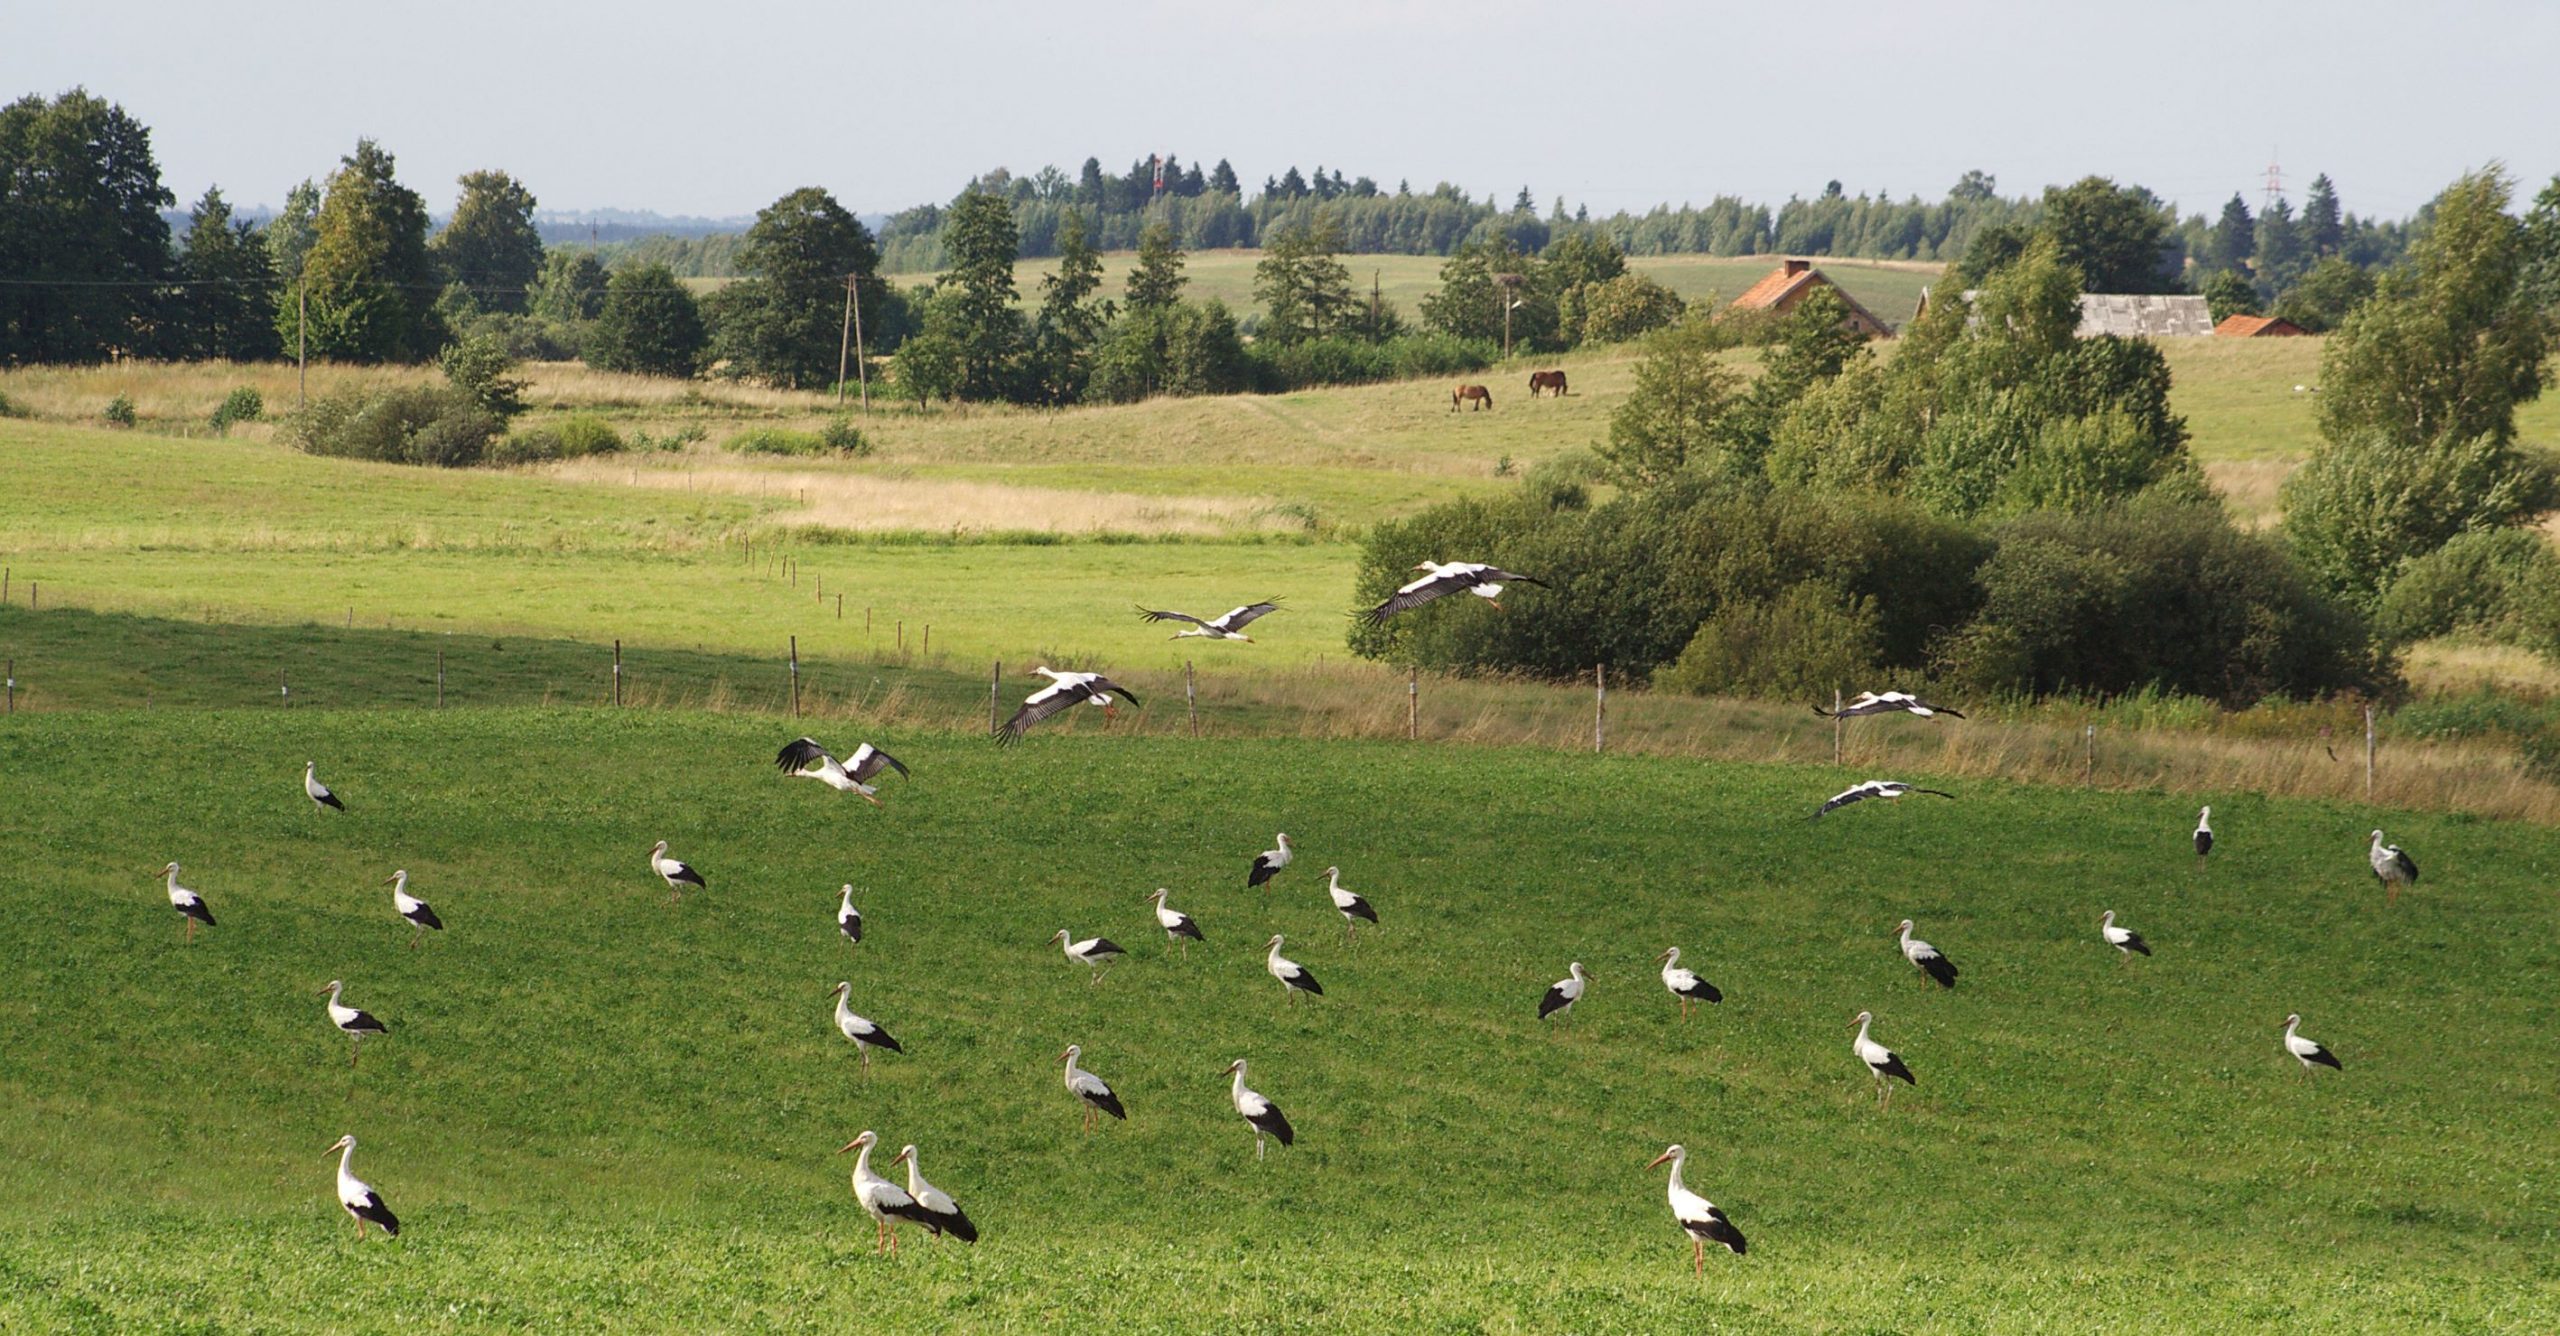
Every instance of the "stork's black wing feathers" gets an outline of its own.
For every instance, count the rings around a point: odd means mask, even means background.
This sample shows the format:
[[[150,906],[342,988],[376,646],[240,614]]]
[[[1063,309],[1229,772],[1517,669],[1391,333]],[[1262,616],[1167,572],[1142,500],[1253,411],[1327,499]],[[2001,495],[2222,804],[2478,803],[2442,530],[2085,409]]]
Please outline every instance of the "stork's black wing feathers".
[[[1155,623],[1171,620],[1207,627],[1208,622],[1193,615],[1177,611],[1148,609],[1141,606],[1137,609],[1143,621]]]
[[[1471,572],[1457,572],[1434,578],[1413,588],[1399,590],[1362,615],[1364,620],[1373,625],[1381,623],[1388,617],[1438,599],[1450,593],[1471,588],[1487,578]]]
[[[2334,1069],[2343,1070],[2342,1064],[2337,1057],[2323,1046],[2319,1046],[2307,1059],[2311,1063],[2326,1065]]]
[[[2152,950],[2144,939],[2137,933],[2129,933],[2123,945],[2124,949],[2147,957],[2153,954]]]
[[[968,1243],[975,1243],[979,1236],[977,1228],[956,1205],[948,1214],[936,1214],[933,1221],[938,1233],[944,1233]]]
[[[2194,846],[2197,854],[2200,858],[2209,854],[2214,842],[2214,835],[2208,831],[2197,831],[2194,836]]]
[[[1355,897],[1351,905],[1343,911],[1346,915],[1375,923],[1379,922],[1376,910],[1363,898]]]
[[[196,919],[208,926],[216,926],[214,918],[203,900],[199,899],[180,906],[179,911],[186,916]]]
[[[1114,1092],[1106,1086],[1098,1093],[1084,1093],[1083,1098],[1097,1109],[1114,1117],[1125,1121],[1127,1116],[1123,1104]]]
[[[1561,983],[1550,987],[1543,996],[1537,1012],[1542,1020],[1571,1003]]]
[[[324,787],[316,799],[317,803],[342,811],[346,811],[345,805],[335,794]]]
[[[387,1235],[396,1237],[400,1231],[400,1225],[396,1216],[375,1192],[368,1191],[365,1200],[361,1203],[348,1207],[350,1213],[381,1227]]]
[[[1087,954],[1097,957],[1113,955],[1126,955],[1125,949],[1106,938],[1096,938]]]
[[[858,748],[855,756],[859,758],[854,767],[849,767],[848,772],[857,782],[867,782],[885,768],[893,769],[905,777],[911,778],[907,767],[893,756],[875,746],[864,744],[868,751]]]
[[[1279,1141],[1285,1147],[1294,1143],[1294,1129],[1276,1105],[1266,1104],[1264,1111],[1258,1115],[1249,1115],[1246,1120],[1253,1126]]]
[[[1324,990],[1312,972],[1301,966],[1289,982],[1292,987],[1316,995],[1323,995]]]
[[[2413,858],[2405,850],[2395,851],[2395,861],[2410,883],[2414,884],[2419,879],[2419,869]]]
[[[796,772],[810,763],[822,761],[830,755],[823,746],[812,738],[804,736],[786,745],[776,754],[776,767],[786,773]]]
[[[1229,631],[1239,631],[1252,622],[1278,610],[1277,600],[1264,600],[1235,610],[1220,619]]]
[[[1900,1079],[1916,1087],[1916,1079],[1899,1054],[1888,1052],[1886,1062],[1877,1069],[1883,1076]]]
[[[679,863],[677,870],[672,876],[673,881],[690,884],[707,889],[707,884],[699,873],[688,864]]]
[[[414,912],[406,916],[414,923],[427,929],[442,930],[444,926],[431,907],[421,902],[416,908]]]
[[[1695,981],[1693,986],[1683,991],[1682,995],[1692,999],[1709,1003],[1720,1003],[1723,995],[1715,986],[1701,978]]]
[[[1817,819],[1835,809],[1877,796],[1878,791],[1869,785],[1859,785],[1834,796],[1823,804],[1821,808],[1807,819]]]
[[[1959,972],[1956,966],[1946,956],[1933,954],[1915,962],[1922,971],[1943,988],[1952,988]]]
[[[352,1034],[387,1034],[387,1027],[368,1012],[357,1010],[355,1014],[341,1029]]]
[[[883,1028],[874,1023],[872,1031],[869,1035],[862,1037],[861,1042],[868,1045],[885,1049],[892,1052],[904,1053],[903,1047],[892,1035]]]
[[[1257,855],[1250,870],[1248,880],[1248,888],[1259,887],[1276,875],[1280,867],[1263,855]]]
[[[1192,919],[1186,916],[1167,931],[1172,935],[1205,942],[1205,937]]]

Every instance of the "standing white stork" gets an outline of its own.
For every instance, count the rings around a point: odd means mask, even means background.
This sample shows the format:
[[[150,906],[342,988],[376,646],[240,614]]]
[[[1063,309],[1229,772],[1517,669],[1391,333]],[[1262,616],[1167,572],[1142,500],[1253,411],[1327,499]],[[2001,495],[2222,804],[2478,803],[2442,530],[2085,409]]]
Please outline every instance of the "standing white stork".
[[[1810,819],[1816,819],[1838,808],[1870,799],[1898,799],[1913,793],[1928,794],[1952,799],[1954,795],[1942,791],[1915,787],[1905,782],[1881,780],[1868,780],[1844,790],[1828,799]]]
[[[376,1035],[388,1035],[387,1026],[369,1013],[343,1003],[340,996],[343,988],[342,980],[331,980],[319,993],[327,997],[326,1011],[332,1025],[351,1039],[351,1068],[355,1067],[363,1039]]]
[[[2305,1077],[2309,1079],[2315,1066],[2323,1065],[2342,1071],[2342,1065],[2338,1058],[2321,1044],[2298,1033],[2301,1022],[2300,1014],[2289,1014],[2283,1024],[2285,1051],[2298,1061]]]
[[[841,889],[840,903],[836,915],[836,923],[840,932],[850,943],[859,944],[862,938],[863,925],[861,912],[852,904],[851,897],[853,889],[850,883],[843,883]]]
[[[1239,1057],[1224,1072],[1232,1077],[1231,1097],[1238,1112],[1248,1123],[1256,1137],[1257,1161],[1263,1160],[1266,1152],[1266,1137],[1276,1140],[1285,1147],[1294,1144],[1294,1130],[1284,1114],[1266,1097],[1246,1085],[1247,1062]]]
[[[1258,853],[1249,870],[1248,889],[1262,886],[1291,864],[1294,856],[1291,839],[1285,832],[1276,835],[1276,848]]]
[[[1878,1085],[1881,1107],[1889,1108],[1891,1093],[1889,1079],[1899,1079],[1916,1087],[1916,1079],[1900,1055],[1870,1038],[1871,1012],[1861,1011],[1849,1024],[1858,1031],[1853,1044],[1855,1054],[1871,1073]]]
[[[2419,877],[2419,869],[2413,858],[2398,846],[2384,844],[2384,832],[2378,829],[2371,832],[2370,865],[2387,892],[2387,905],[2396,903],[2397,894],[2404,885],[2414,885]]]
[[[2109,909],[2102,913],[2101,930],[2103,939],[2118,950],[2120,965],[2136,953],[2148,957],[2154,953],[2138,932],[2117,925],[2115,911]]]
[[[1712,1004],[1721,1002],[1723,996],[1718,989],[1692,971],[1678,965],[1682,950],[1676,946],[1666,948],[1657,959],[1661,966],[1660,974],[1665,987],[1678,999],[1682,1017],[1688,1016],[1693,1001]]]
[[[1717,1243],[1739,1257],[1747,1251],[1747,1242],[1723,1211],[1705,1197],[1686,1188],[1682,1177],[1687,1153],[1684,1146],[1674,1143],[1646,1166],[1648,1170],[1668,1162],[1670,1166],[1668,1199],[1675,1220],[1693,1242],[1693,1272],[1703,1276],[1704,1248],[1708,1242]]]
[[[1943,988],[1952,989],[1959,972],[1952,961],[1931,944],[1913,936],[1914,925],[1912,920],[1904,919],[1897,926],[1900,950],[1909,963]]]
[[[342,1208],[357,1225],[360,1242],[366,1237],[368,1224],[378,1225],[388,1237],[397,1237],[401,1227],[396,1215],[389,1209],[375,1189],[352,1174],[350,1164],[357,1141],[352,1133],[343,1136],[323,1153],[339,1155],[339,1163],[336,1176],[336,1192]]]
[[[682,887],[689,884],[699,889],[707,889],[707,885],[701,875],[688,864],[668,856],[669,843],[661,839],[655,843],[650,858],[650,865],[653,871],[664,880],[671,892],[671,901],[680,900]]]
[[[385,884],[392,886],[395,909],[399,916],[413,925],[413,936],[409,944],[412,949],[418,946],[427,930],[441,931],[444,926],[434,910],[426,902],[408,894],[407,887],[410,873],[403,869],[395,871]]]
[[[869,1053],[874,1047],[903,1054],[903,1046],[880,1025],[852,1011],[849,1004],[850,982],[842,981],[830,993],[835,1003],[834,1014],[836,1025],[843,1034],[856,1045],[866,1079],[870,1061]]]
[[[1191,940],[1206,940],[1194,919],[1186,913],[1170,908],[1166,902],[1169,892],[1167,888],[1159,888],[1144,898],[1153,904],[1155,917],[1170,942],[1178,943],[1187,960],[1187,943]]]
[[[1276,601],[1267,600],[1253,604],[1237,607],[1213,619],[1203,619],[1178,611],[1137,609],[1143,620],[1152,623],[1176,621],[1190,624],[1190,629],[1177,631],[1171,639],[1198,637],[1250,642],[1253,638],[1243,633],[1243,628],[1258,619],[1278,610]]]
[[[1133,706],[1143,704],[1134,693],[1098,673],[1060,672],[1040,665],[1031,671],[1050,679],[1049,684],[1032,693],[1008,721],[994,730],[993,735],[1001,745],[1015,743],[1030,726],[1077,704],[1089,702],[1102,708],[1106,719],[1116,717],[1115,696],[1127,699]]]
[[[1070,1043],[1058,1059],[1064,1064],[1063,1085],[1082,1105],[1083,1130],[1090,1133],[1098,1123],[1098,1115],[1105,1113],[1124,1122],[1127,1117],[1124,1105],[1107,1083],[1079,1065],[1082,1052],[1080,1045]]]
[[[978,1230],[950,1196],[922,1177],[916,1156],[916,1146],[909,1144],[902,1147],[892,1164],[905,1163],[907,1172],[906,1191],[924,1214],[921,1220],[933,1238],[948,1234],[972,1244],[978,1240]]]
[[[2211,807],[2207,805],[2201,808],[2198,822],[2193,834],[2193,841],[2199,872],[2205,867],[2207,858],[2214,844],[2215,837],[2210,825]]]
[[[1107,965],[1113,960],[1126,954],[1124,949],[1108,939],[1099,936],[1074,940],[1068,930],[1062,928],[1049,940],[1061,948],[1063,954],[1069,961],[1087,966],[1090,971],[1089,984],[1098,984]]]
[[[346,810],[345,805],[330,789],[316,778],[316,762],[307,761],[303,785],[306,796],[315,804],[315,814],[321,807],[334,808],[342,812]]]
[[[1554,983],[1543,996],[1538,1008],[1538,1015],[1541,1021],[1553,1016],[1569,1016],[1570,1009],[1583,997],[1587,987],[1587,976],[1582,963],[1570,962],[1567,977]]]
[[[1280,951],[1284,937],[1275,933],[1266,944],[1266,971],[1283,985],[1291,1002],[1299,991],[1322,996],[1324,990],[1312,972],[1296,962],[1281,956]]]
[[[185,941],[191,944],[198,922],[208,927],[215,926],[215,920],[202,896],[197,891],[179,885],[180,865],[174,861],[166,864],[161,871],[172,907],[185,918]]]
[[[1389,617],[1462,590],[1483,598],[1500,610],[1498,599],[1506,583],[1517,582],[1549,587],[1543,580],[1482,563],[1425,561],[1411,568],[1427,574],[1402,586],[1362,617],[1371,625],[1381,624]]]
[[[1326,871],[1329,899],[1345,921],[1347,939],[1356,944],[1356,923],[1364,919],[1375,925],[1380,921],[1376,912],[1365,898],[1339,885],[1339,867],[1328,867]]]
[[[870,783],[886,769],[893,769],[904,777],[911,777],[906,765],[867,742],[860,744],[851,756],[841,761],[813,738],[804,736],[784,746],[776,756],[776,766],[788,776],[815,779],[840,792],[851,792],[880,807],[875,787]]]
[[[1812,708],[1816,714],[1824,717],[1853,718],[1882,713],[1903,712],[1921,718],[1930,718],[1939,715],[1962,719],[1964,715],[1959,711],[1927,702],[1912,694],[1899,691],[1889,691],[1884,693],[1864,692],[1835,712],[1826,710],[1817,705]]]
[[[878,1142],[877,1132],[865,1130],[836,1153],[859,1151],[851,1177],[853,1193],[863,1209],[874,1218],[878,1233],[874,1254],[897,1252],[897,1244],[894,1220],[907,1220],[930,1225],[928,1214],[904,1188],[876,1173],[869,1164],[870,1151]]]

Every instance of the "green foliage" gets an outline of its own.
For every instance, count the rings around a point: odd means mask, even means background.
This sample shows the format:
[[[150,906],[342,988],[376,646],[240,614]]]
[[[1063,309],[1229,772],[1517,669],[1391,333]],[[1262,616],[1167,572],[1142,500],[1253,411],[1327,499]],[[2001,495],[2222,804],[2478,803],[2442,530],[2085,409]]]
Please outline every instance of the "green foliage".
[[[284,421],[285,438],[306,454],[455,468],[481,464],[505,425],[467,392],[452,386],[415,386],[369,395],[359,390],[320,396]]]
[[[1550,289],[1539,258],[1516,251],[1507,237],[1499,235],[1472,241],[1452,252],[1441,270],[1441,288],[1418,302],[1419,315],[1426,327],[1463,338],[1489,341],[1500,347],[1507,333],[1515,349],[1550,350],[1558,346],[1558,292]]]
[[[2560,647],[2549,635],[2560,607],[2560,558],[2541,534],[2529,529],[2499,528],[2460,532],[2433,551],[2403,563],[2381,600],[2374,621],[2384,640],[2398,645],[2447,635],[2552,650]]]
[[[317,237],[317,222],[323,197],[319,183],[307,178],[290,189],[284,204],[263,229],[262,238],[268,253],[270,270],[281,286],[289,287],[294,279],[303,273],[309,252]]]
[[[1020,249],[1011,211],[1000,197],[972,190],[953,203],[942,240],[949,267],[936,287],[936,296],[926,313],[926,331],[946,339],[956,352],[958,372],[954,388],[957,398],[982,401],[1012,398],[1019,391],[1026,332],[1022,315],[1016,308],[1014,265]]]
[[[627,267],[611,275],[600,312],[585,341],[585,360],[597,369],[669,377],[690,377],[698,368],[709,339],[699,306],[691,293],[663,263]]]
[[[2215,277],[2228,274],[2245,282],[2258,246],[2254,218],[2241,195],[2236,192],[2222,207],[2219,220],[2212,230],[2198,259]]]
[[[2321,260],[2279,298],[2271,313],[2313,334],[2334,330],[2354,310],[2375,292],[2376,283],[2371,271],[2335,256]]]
[[[1877,679],[1880,644],[1875,598],[1850,598],[1821,582],[1809,581],[1788,587],[1771,602],[1728,602],[1709,616],[1675,662],[1654,676],[1654,688],[1684,694],[1820,700],[1838,689],[1854,693]]]
[[[476,336],[451,344],[438,357],[439,367],[454,390],[469,398],[476,406],[502,422],[522,412],[525,407],[522,396],[527,383],[513,375],[518,363],[499,342]]]
[[[228,427],[236,423],[258,421],[264,414],[263,396],[255,387],[242,386],[232,389],[210,416],[209,425],[218,434],[227,434]]]
[[[1760,474],[1780,424],[1808,390],[1839,375],[1853,358],[1864,356],[1865,339],[1848,325],[1849,308],[1835,288],[1819,283],[1781,321],[1778,336],[1766,356],[1760,376],[1752,382],[1716,429],[1726,454],[1722,467],[1748,474]]]
[[[111,399],[102,411],[102,419],[110,425],[126,428],[134,427],[138,420],[136,407],[129,395],[120,393]]]
[[[1678,295],[1644,273],[1625,273],[1605,281],[1579,283],[1564,289],[1559,301],[1559,331],[1573,343],[1604,344],[1627,342],[1678,322],[1687,308]]]
[[[2284,483],[2285,533],[2305,566],[2334,591],[2370,606],[2404,563],[2433,551],[2459,534],[2519,524],[2552,508],[2556,483],[2549,463],[2486,437],[2462,441],[2413,443],[2378,434],[2341,443],[2325,443]]]
[[[307,294],[308,350],[311,357],[363,363],[426,361],[445,343],[447,332],[433,305],[441,283],[427,246],[428,215],[421,196],[397,182],[393,156],[365,138],[330,179],[301,273]],[[279,346],[294,349],[300,327],[295,286],[287,283],[278,292]]]
[[[1168,307],[1181,300],[1181,291],[1186,281],[1183,275],[1184,255],[1170,226],[1158,221],[1149,225],[1139,235],[1136,261],[1126,281],[1126,309],[1135,310]]]
[[[604,418],[583,413],[540,425],[516,430],[491,446],[486,463],[509,465],[620,453],[627,446],[622,436]]]
[[[1943,287],[1958,292],[1974,290],[1984,286],[1994,274],[2019,258],[2035,235],[2033,228],[2021,223],[2005,222],[1983,227],[1973,234],[1963,253],[1946,274]]]
[[[1030,392],[1037,401],[1061,406],[1080,399],[1090,372],[1091,349],[1114,312],[1110,301],[1091,302],[1102,283],[1101,256],[1087,242],[1082,214],[1070,213],[1061,234],[1058,270],[1042,278],[1042,302],[1034,322],[1029,361]]]
[[[210,187],[191,211],[190,224],[179,258],[179,272],[187,284],[177,298],[164,351],[172,357],[253,361],[274,358],[280,351],[272,318],[272,279],[268,249],[251,225],[233,222],[231,209],[218,190]]]
[[[1261,337],[1280,344],[1321,336],[1340,327],[1352,308],[1349,272],[1336,255],[1341,248],[1340,233],[1328,223],[1281,229],[1266,238],[1263,258],[1256,267],[1253,292],[1266,309]]]
[[[161,180],[147,128],[117,106],[77,88],[49,101],[31,94],[0,108],[0,274],[14,281],[0,285],[0,366],[34,363],[84,363],[150,352],[159,293],[153,285],[171,276],[170,232],[159,211],[175,202]]]
[[[722,448],[735,453],[806,457],[860,455],[869,449],[859,432],[841,419],[833,419],[820,431],[814,432],[772,427],[753,428],[733,435],[722,442]]]
[[[868,230],[823,189],[811,187],[794,190],[760,212],[737,258],[748,277],[723,287],[709,302],[712,356],[726,363],[729,374],[791,388],[834,384],[842,352],[848,280],[854,283],[867,334],[876,327],[890,296],[876,279],[878,254]],[[885,332],[873,347],[890,347]]]
[[[2256,230],[2257,250],[2251,265],[2262,294],[2273,295],[2290,287],[2299,281],[2315,258],[2296,223],[2290,203],[2280,197],[2260,216]]]
[[[528,308],[531,314],[563,324],[577,324],[599,318],[609,291],[609,275],[592,249],[563,249],[545,251],[538,271],[529,288]]]
[[[1154,397],[1234,394],[1251,387],[1256,372],[1232,317],[1222,302],[1178,302],[1162,306],[1134,307],[1124,313],[1096,349],[1086,393],[1088,402],[1131,403]]]
[[[2173,239],[2174,211],[2139,186],[2120,187],[2105,177],[2091,176],[2067,186],[2047,189],[2036,230],[2053,241],[2059,262],[2078,274],[2082,291],[2106,293],[2165,293],[2179,291]]]
[[[2226,270],[2214,273],[2205,283],[2202,292],[2206,299],[2211,317],[2217,324],[2232,315],[2256,315],[2261,313],[2259,294],[2255,286],[2237,272]]]
[[[960,395],[965,372],[964,351],[957,339],[928,326],[927,331],[905,341],[891,360],[891,379],[900,392],[920,406],[931,402],[956,400]]]
[[[521,183],[503,171],[484,170],[465,173],[458,182],[463,189],[449,222],[430,244],[446,282],[463,285],[478,308],[514,314],[526,311],[528,290],[542,272],[546,256],[533,216],[537,200]]]
[[[1607,442],[1596,450],[1615,482],[1628,487],[1653,487],[1706,462],[1719,442],[1719,427],[1744,390],[1740,376],[1716,357],[1724,345],[1713,320],[1693,314],[1687,321],[1647,336],[1631,394],[1612,411]]]
[[[1347,335],[1310,338],[1288,343],[1255,342],[1246,353],[1257,369],[1255,380],[1261,388],[1277,390],[1447,376],[1484,370],[1499,357],[1499,347],[1444,334],[1403,334],[1378,343]]]

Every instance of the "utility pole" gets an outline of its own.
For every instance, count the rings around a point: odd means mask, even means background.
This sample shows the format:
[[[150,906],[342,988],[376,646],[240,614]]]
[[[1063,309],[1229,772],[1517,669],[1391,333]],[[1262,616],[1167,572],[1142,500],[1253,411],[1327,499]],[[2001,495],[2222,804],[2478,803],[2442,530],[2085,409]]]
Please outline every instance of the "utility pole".
[[[856,296],[859,274],[849,273],[845,278],[846,298],[840,342],[839,372],[837,386],[837,404],[840,409],[844,401],[843,382],[846,377],[848,352],[852,358],[852,368],[860,386],[862,410],[867,414],[868,408],[867,373],[867,358],[864,354],[859,304]]]
[[[843,382],[846,377],[851,335],[851,327],[855,302],[855,276],[849,273],[845,279],[845,305],[840,334],[839,372],[836,389],[836,405],[840,410],[844,403]]]
[[[298,408],[307,408],[307,275],[298,271],[297,278],[297,390]]]

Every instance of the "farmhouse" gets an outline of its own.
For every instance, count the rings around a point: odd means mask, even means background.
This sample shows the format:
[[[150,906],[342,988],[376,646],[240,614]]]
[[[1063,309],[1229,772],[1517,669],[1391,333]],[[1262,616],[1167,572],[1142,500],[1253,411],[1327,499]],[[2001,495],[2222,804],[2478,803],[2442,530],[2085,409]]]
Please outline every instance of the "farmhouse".
[[[2289,321],[2275,317],[2235,314],[2227,317],[2214,327],[2215,336],[2244,338],[2304,336],[2309,332]]]
[[[1849,310],[1844,325],[1866,338],[1890,338],[1892,328],[1864,308],[1805,259],[1791,257],[1736,298],[1732,309],[1773,311],[1782,314],[1790,313],[1818,286],[1829,287]]]
[[[2216,333],[2205,298],[2197,295],[2081,294],[2078,298],[2080,317],[2075,336],[2085,338],[2111,334],[2127,338],[2200,337]],[[1930,291],[1924,288],[1914,320],[1929,310]],[[1960,294],[1969,305],[1977,298],[1979,289],[1969,289]]]

